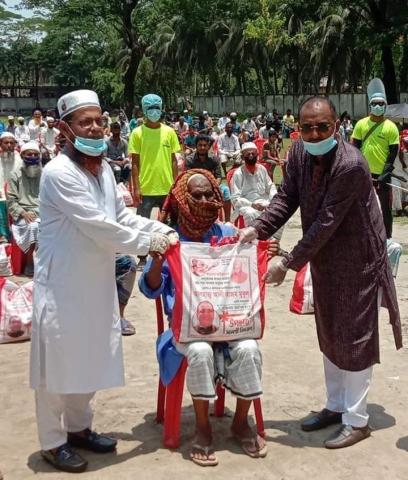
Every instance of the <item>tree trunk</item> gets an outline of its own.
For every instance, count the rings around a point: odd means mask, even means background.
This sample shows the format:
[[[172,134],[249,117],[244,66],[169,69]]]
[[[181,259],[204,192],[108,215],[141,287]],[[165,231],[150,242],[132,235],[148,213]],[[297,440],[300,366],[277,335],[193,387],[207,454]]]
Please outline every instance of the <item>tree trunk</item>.
[[[266,95],[265,94],[263,82],[262,80],[262,76],[260,71],[258,67],[256,67],[255,70],[258,84],[259,88],[259,94],[262,96]]]
[[[140,57],[136,51],[132,51],[129,62],[128,67],[123,76],[124,88],[124,104],[126,113],[130,118],[132,114],[134,106],[134,95],[135,79],[138,68],[140,61]]]
[[[398,103],[398,96],[396,75],[394,62],[392,52],[392,47],[384,45],[382,48],[382,55],[381,59],[383,64],[383,78],[384,86],[386,91],[387,99],[387,104],[393,104]]]
[[[329,95],[331,91],[332,75],[332,69],[330,68],[328,72],[327,82],[325,92],[326,95]]]
[[[400,76],[399,80],[400,86],[400,91],[406,93],[404,92],[408,92],[408,43],[407,45],[408,39],[408,35],[403,36],[403,50],[400,63]]]

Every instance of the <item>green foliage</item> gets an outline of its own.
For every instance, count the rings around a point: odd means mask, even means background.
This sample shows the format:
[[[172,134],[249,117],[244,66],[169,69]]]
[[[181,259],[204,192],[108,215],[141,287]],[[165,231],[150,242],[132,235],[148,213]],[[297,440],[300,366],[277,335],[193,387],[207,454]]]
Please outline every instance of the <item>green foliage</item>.
[[[55,84],[60,86],[91,87],[98,91],[105,104],[124,107],[129,111],[137,99],[147,92],[156,91],[165,97],[167,104],[177,104],[181,97],[197,94],[226,94],[311,93],[319,90],[322,78],[326,79],[326,92],[345,91],[361,91],[373,75],[383,76],[389,97],[395,99],[399,88],[408,88],[408,11],[405,0],[290,0],[207,0],[201,3],[194,0],[93,0],[92,5],[82,0],[25,0],[20,3],[35,12],[32,18],[26,19],[7,11],[4,2],[0,0],[1,45],[0,50],[0,83],[15,85]]]

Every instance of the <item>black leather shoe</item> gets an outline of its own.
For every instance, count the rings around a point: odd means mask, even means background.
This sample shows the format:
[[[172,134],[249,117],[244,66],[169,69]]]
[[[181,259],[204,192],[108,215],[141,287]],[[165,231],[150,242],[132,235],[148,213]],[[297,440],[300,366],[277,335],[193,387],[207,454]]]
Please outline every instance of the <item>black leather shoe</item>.
[[[116,449],[117,441],[109,437],[101,435],[89,429],[85,429],[86,435],[82,436],[77,433],[68,433],[68,443],[72,446],[88,450],[99,453],[105,453],[114,451]]]
[[[337,424],[342,422],[342,413],[336,412],[331,411],[327,409],[324,409],[319,412],[303,421],[300,428],[304,431],[314,431],[325,428],[333,424]]]
[[[367,438],[371,435],[371,430],[369,426],[359,428],[348,425],[342,425],[342,427],[329,438],[325,442],[325,447],[329,449],[333,449],[344,448],[355,444]]]
[[[73,473],[80,473],[86,470],[88,463],[87,461],[83,459],[80,455],[73,451],[70,446],[66,443],[59,447],[54,451],[50,450],[42,451],[41,452],[42,457],[55,468],[62,471]]]

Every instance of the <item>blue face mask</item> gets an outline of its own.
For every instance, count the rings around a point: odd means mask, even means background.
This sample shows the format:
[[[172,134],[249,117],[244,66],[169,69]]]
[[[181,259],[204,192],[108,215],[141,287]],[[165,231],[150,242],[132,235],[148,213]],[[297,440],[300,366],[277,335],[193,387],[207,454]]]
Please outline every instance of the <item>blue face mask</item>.
[[[67,137],[66,137],[68,141],[74,145],[75,149],[84,154],[89,156],[96,157],[100,157],[104,152],[107,148],[107,145],[103,137],[99,139],[95,139],[76,136],[70,127],[71,132],[75,137],[75,141],[73,142]]]
[[[373,115],[378,116],[383,116],[385,112],[386,108],[386,106],[384,105],[383,105],[374,104],[370,105],[370,110]]]
[[[149,121],[154,122],[154,123],[159,121],[162,115],[162,111],[159,109],[154,108],[146,111],[146,116]]]
[[[89,156],[96,157],[102,156],[103,152],[108,148],[104,139],[105,138],[97,139],[93,139],[81,137],[76,136],[74,146],[77,150],[84,154]]]
[[[324,155],[334,148],[338,143],[334,136],[335,132],[333,135],[319,142],[314,143],[310,142],[307,142],[302,139],[305,150],[310,154],[314,156],[320,156]]]

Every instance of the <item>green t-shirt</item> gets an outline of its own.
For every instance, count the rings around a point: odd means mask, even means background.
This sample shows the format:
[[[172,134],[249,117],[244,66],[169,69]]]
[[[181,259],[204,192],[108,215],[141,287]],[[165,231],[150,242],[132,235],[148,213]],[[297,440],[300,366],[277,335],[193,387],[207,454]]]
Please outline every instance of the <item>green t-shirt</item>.
[[[376,174],[381,174],[383,170],[386,160],[389,154],[389,146],[392,145],[399,144],[399,131],[395,124],[391,121],[387,119],[378,127],[374,131],[363,144],[361,151],[368,162],[371,173]],[[352,137],[357,140],[363,140],[370,130],[375,124],[368,116],[358,121],[355,126]]]
[[[136,154],[140,155],[139,176],[140,190],[142,195],[156,196],[157,195],[167,195],[173,182],[172,155],[180,150],[180,146],[175,131],[167,125],[161,125],[160,128],[154,129],[150,128],[145,125],[141,125],[133,130],[129,138],[128,151],[132,154]]]

